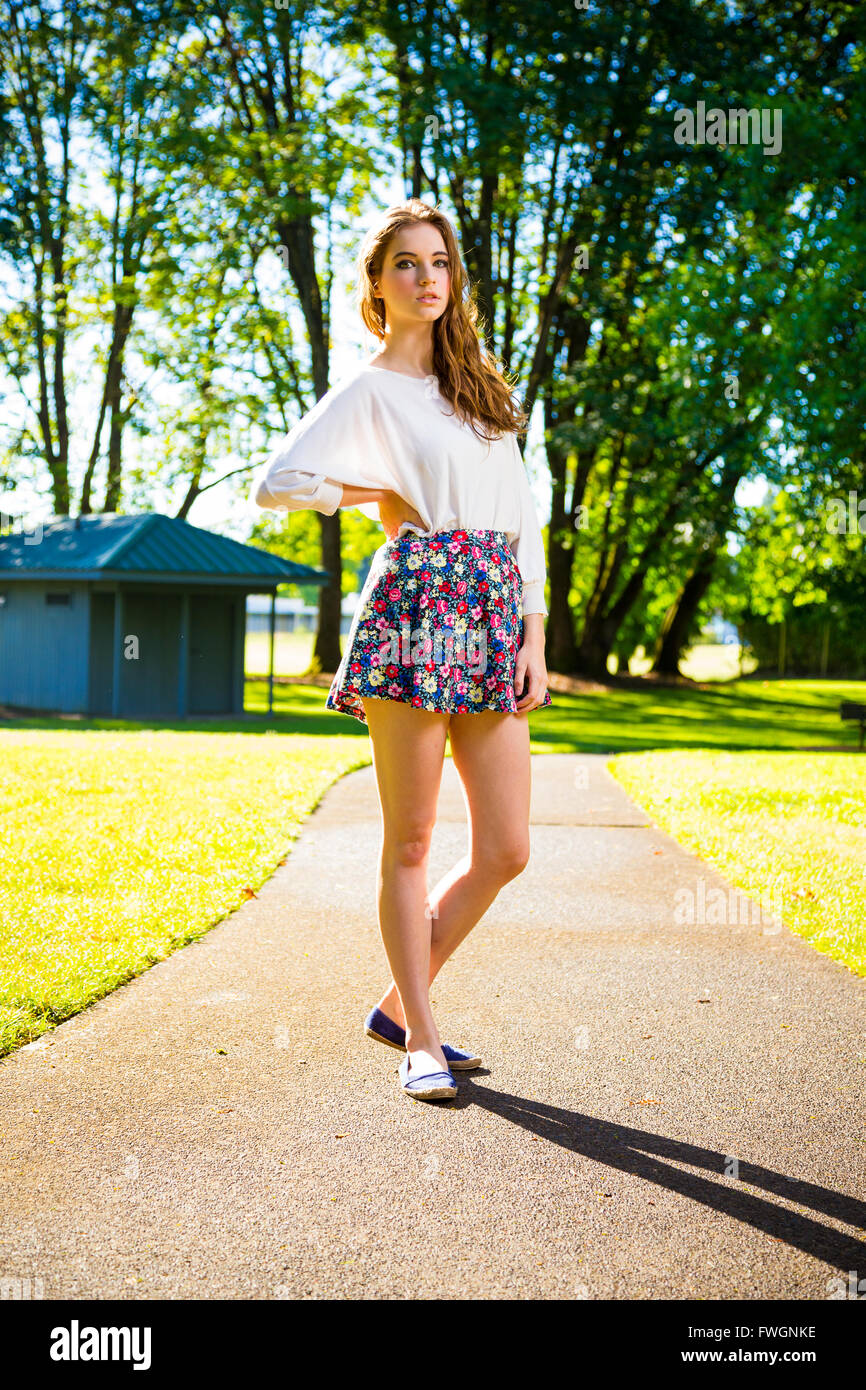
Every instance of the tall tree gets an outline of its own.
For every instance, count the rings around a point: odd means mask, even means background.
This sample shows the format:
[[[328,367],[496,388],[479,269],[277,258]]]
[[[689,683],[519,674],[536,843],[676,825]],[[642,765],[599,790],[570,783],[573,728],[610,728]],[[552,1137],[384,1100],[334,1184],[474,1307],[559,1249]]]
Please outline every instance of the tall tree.
[[[67,392],[67,344],[70,325],[70,299],[74,269],[73,139],[86,91],[85,72],[95,27],[74,2],[66,15],[57,3],[28,4],[15,0],[0,0],[0,68],[3,156],[0,179],[3,219],[3,256],[7,266],[22,278],[22,292],[6,303],[0,326],[0,351],[10,382],[15,382],[30,414],[29,377],[34,372],[37,380],[34,408],[37,441],[51,476],[55,511],[68,513],[70,498],[69,457],[70,433]],[[17,436],[22,444],[27,439],[27,422]]]
[[[302,2],[264,8],[251,0],[230,4],[221,1],[214,6],[194,3],[189,7],[202,34],[201,57],[213,82],[212,100],[221,117],[218,130],[211,129],[204,157],[247,228],[268,229],[282,253],[305,331],[308,368],[295,361],[290,369],[294,380],[309,379],[308,410],[329,388],[330,302],[336,224],[350,220],[374,170],[371,155],[358,143],[364,123],[374,119],[361,92],[363,56],[358,48],[339,57],[327,38],[333,17],[330,8]],[[330,517],[319,515],[323,564],[332,577],[319,593],[319,621],[313,656],[313,668],[333,670],[339,662],[342,573],[339,511]],[[357,76],[346,86],[346,61],[353,64]],[[275,379],[272,385],[277,406],[285,394]],[[355,125],[355,139],[346,138],[345,125]]]

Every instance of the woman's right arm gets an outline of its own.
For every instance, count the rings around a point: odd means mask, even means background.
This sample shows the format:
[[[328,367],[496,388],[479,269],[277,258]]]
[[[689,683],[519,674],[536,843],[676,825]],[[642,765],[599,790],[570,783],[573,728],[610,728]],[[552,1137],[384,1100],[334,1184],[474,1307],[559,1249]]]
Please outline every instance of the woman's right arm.
[[[321,475],[304,474],[298,471],[276,484],[272,469],[267,478],[259,476],[253,484],[252,500],[262,508],[291,510],[314,509],[331,516],[340,507],[378,504],[379,519],[389,539],[395,536],[403,520],[424,526],[424,522],[416,510],[392,489],[381,487],[368,487],[342,483]]]
[[[393,490],[394,477],[376,423],[372,402],[366,393],[366,383],[351,380],[332,389],[288,433],[254,475],[249,496],[254,506],[285,511],[313,509],[330,516],[344,506],[361,506],[372,520],[377,516],[390,538],[405,520],[424,525],[415,509]]]
[[[414,507],[393,490],[382,488],[369,488],[344,485],[341,506],[359,505],[369,502],[379,502],[379,519],[389,539],[395,537],[401,525],[405,520],[424,527],[424,521]]]
[[[370,488],[347,485],[343,485],[340,506],[351,506],[360,505],[371,502],[383,502],[391,495],[390,490],[385,488]]]
[[[370,511],[393,483],[376,431],[369,400],[362,393],[362,383],[335,386],[289,430],[254,474],[249,495],[251,503],[261,508],[287,511],[313,509],[330,516],[341,506],[370,505]]]
[[[366,487],[344,484],[323,475],[305,474],[295,470],[290,477],[275,478],[272,470],[267,478],[260,474],[254,479],[250,498],[256,505],[265,509],[295,510],[314,509],[330,516],[340,507],[380,502],[387,497],[389,490],[382,487]]]

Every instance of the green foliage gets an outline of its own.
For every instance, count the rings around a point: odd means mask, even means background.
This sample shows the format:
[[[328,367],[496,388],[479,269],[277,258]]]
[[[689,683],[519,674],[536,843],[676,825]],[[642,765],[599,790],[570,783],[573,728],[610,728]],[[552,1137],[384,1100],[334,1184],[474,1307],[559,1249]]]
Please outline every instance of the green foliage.
[[[770,628],[790,606],[840,604],[840,634],[854,628],[845,586],[857,557],[830,558],[838,583],[798,554],[785,512],[742,514],[742,485],[763,478],[798,500],[797,524],[809,528],[831,495],[862,487],[864,197],[860,166],[866,135],[863,38],[850,3],[800,6],[794,23],[781,0],[750,7],[724,0],[589,8],[535,3],[434,7],[419,17],[384,0],[319,4],[79,3],[0,1],[0,383],[8,402],[0,435],[0,466],[14,486],[47,469],[53,511],[174,504],[182,515],[217,484],[243,499],[258,459],[328,388],[338,305],[367,216],[397,181],[454,217],[488,346],[515,382],[527,408],[544,409],[544,453],[555,495],[549,542],[556,595],[550,664],[594,672],[641,645],[673,661],[715,607]],[[759,143],[677,144],[677,114],[698,102],[783,113],[783,146],[767,153]],[[291,536],[311,563],[321,563],[315,518],[285,530],[262,521],[257,542]],[[378,534],[343,512],[348,584]],[[734,558],[731,538],[748,536]]]
[[[866,671],[866,640],[861,619],[866,591],[866,552],[856,500],[847,496],[825,497],[820,505],[814,491],[801,492],[792,486],[789,490],[773,488],[763,503],[740,513],[736,553],[730,557],[712,597],[726,617],[736,623],[763,670],[778,670],[780,674],[863,675]],[[842,513],[845,530],[835,529]]]
[[[249,539],[250,544],[258,545],[272,553],[299,563],[318,566],[321,562],[320,522],[318,513],[310,510],[273,514],[263,514],[263,520],[257,523]],[[347,509],[341,516],[341,546],[343,559],[342,591],[345,595],[358,591],[373,554],[383,541],[382,528],[355,509]],[[317,586],[284,585],[279,592],[302,595],[308,603],[317,603],[319,590]]]

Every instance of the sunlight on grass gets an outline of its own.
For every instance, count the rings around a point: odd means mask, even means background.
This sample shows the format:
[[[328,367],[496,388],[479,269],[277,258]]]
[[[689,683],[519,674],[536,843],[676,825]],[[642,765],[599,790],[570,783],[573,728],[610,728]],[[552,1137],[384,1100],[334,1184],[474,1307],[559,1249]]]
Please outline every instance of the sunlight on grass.
[[[778,905],[784,924],[824,953],[866,976],[866,884],[862,870],[866,857],[866,758],[842,753],[725,753],[677,751],[619,755],[610,763],[611,772],[656,824],[719,871],[732,884],[770,909]]]
[[[840,723],[838,711],[842,700],[866,701],[866,682],[804,681],[746,681],[699,688],[651,686],[645,689],[609,689],[577,694],[551,690],[552,706],[532,711],[528,717],[533,752],[628,751],[659,747],[758,748],[792,748],[814,745],[857,746],[857,729]],[[291,729],[331,732],[335,719],[343,733],[367,735],[359,721],[325,709],[326,688],[292,683],[274,687],[274,714],[292,716],[305,714],[310,722],[291,720]],[[267,681],[247,680],[245,700],[246,710],[265,713],[267,706]]]
[[[5,848],[0,875],[0,1053],[39,1034],[197,937],[244,902],[271,874],[329,785],[345,772],[370,762],[369,743],[337,737],[279,737],[267,732],[239,734],[182,733],[144,728],[140,732],[4,731],[0,802]]]

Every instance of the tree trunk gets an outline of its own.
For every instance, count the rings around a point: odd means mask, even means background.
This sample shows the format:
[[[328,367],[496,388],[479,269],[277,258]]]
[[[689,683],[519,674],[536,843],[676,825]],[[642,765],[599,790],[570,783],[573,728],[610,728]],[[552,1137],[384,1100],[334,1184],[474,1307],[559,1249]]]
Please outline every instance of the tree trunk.
[[[565,509],[568,452],[566,448],[553,442],[550,432],[559,421],[555,418],[553,404],[548,392],[544,401],[546,453],[552,479],[552,498],[548,545],[548,569],[550,593],[550,605],[546,628],[546,658],[548,669],[561,672],[571,672],[576,668],[577,652],[573,616],[569,603],[574,552],[579,539]]]
[[[121,448],[122,432],[131,411],[122,408],[123,377],[125,350],[132,324],[134,304],[119,306],[117,335],[113,347],[117,349],[109,363],[106,384],[106,403],[110,413],[107,477],[103,512],[116,512],[121,498],[121,483],[122,469]]]
[[[601,620],[584,633],[578,648],[576,666],[578,672],[596,680],[607,680],[609,676],[608,659],[612,651],[618,630],[608,620]]]
[[[315,671],[335,672],[340,662],[340,639],[342,572],[341,539],[338,509],[332,516],[319,513],[323,567],[331,573],[331,581],[320,588],[318,623],[311,668]]]
[[[310,218],[301,218],[291,222],[277,222],[280,242],[288,247],[288,269],[299,298],[310,344],[312,376],[316,401],[328,391],[328,339],[316,268],[312,222]],[[342,591],[341,523],[339,507],[331,516],[319,513],[322,547],[322,565],[331,575],[330,581],[319,589],[318,623],[311,668],[316,671],[335,672],[340,662],[340,627]]]
[[[680,675],[679,662],[693,627],[699,605],[706,593],[712,580],[717,554],[716,550],[709,550],[700,557],[695,568],[685,583],[679,597],[669,610],[664,620],[652,669],[654,674],[668,676]]]

